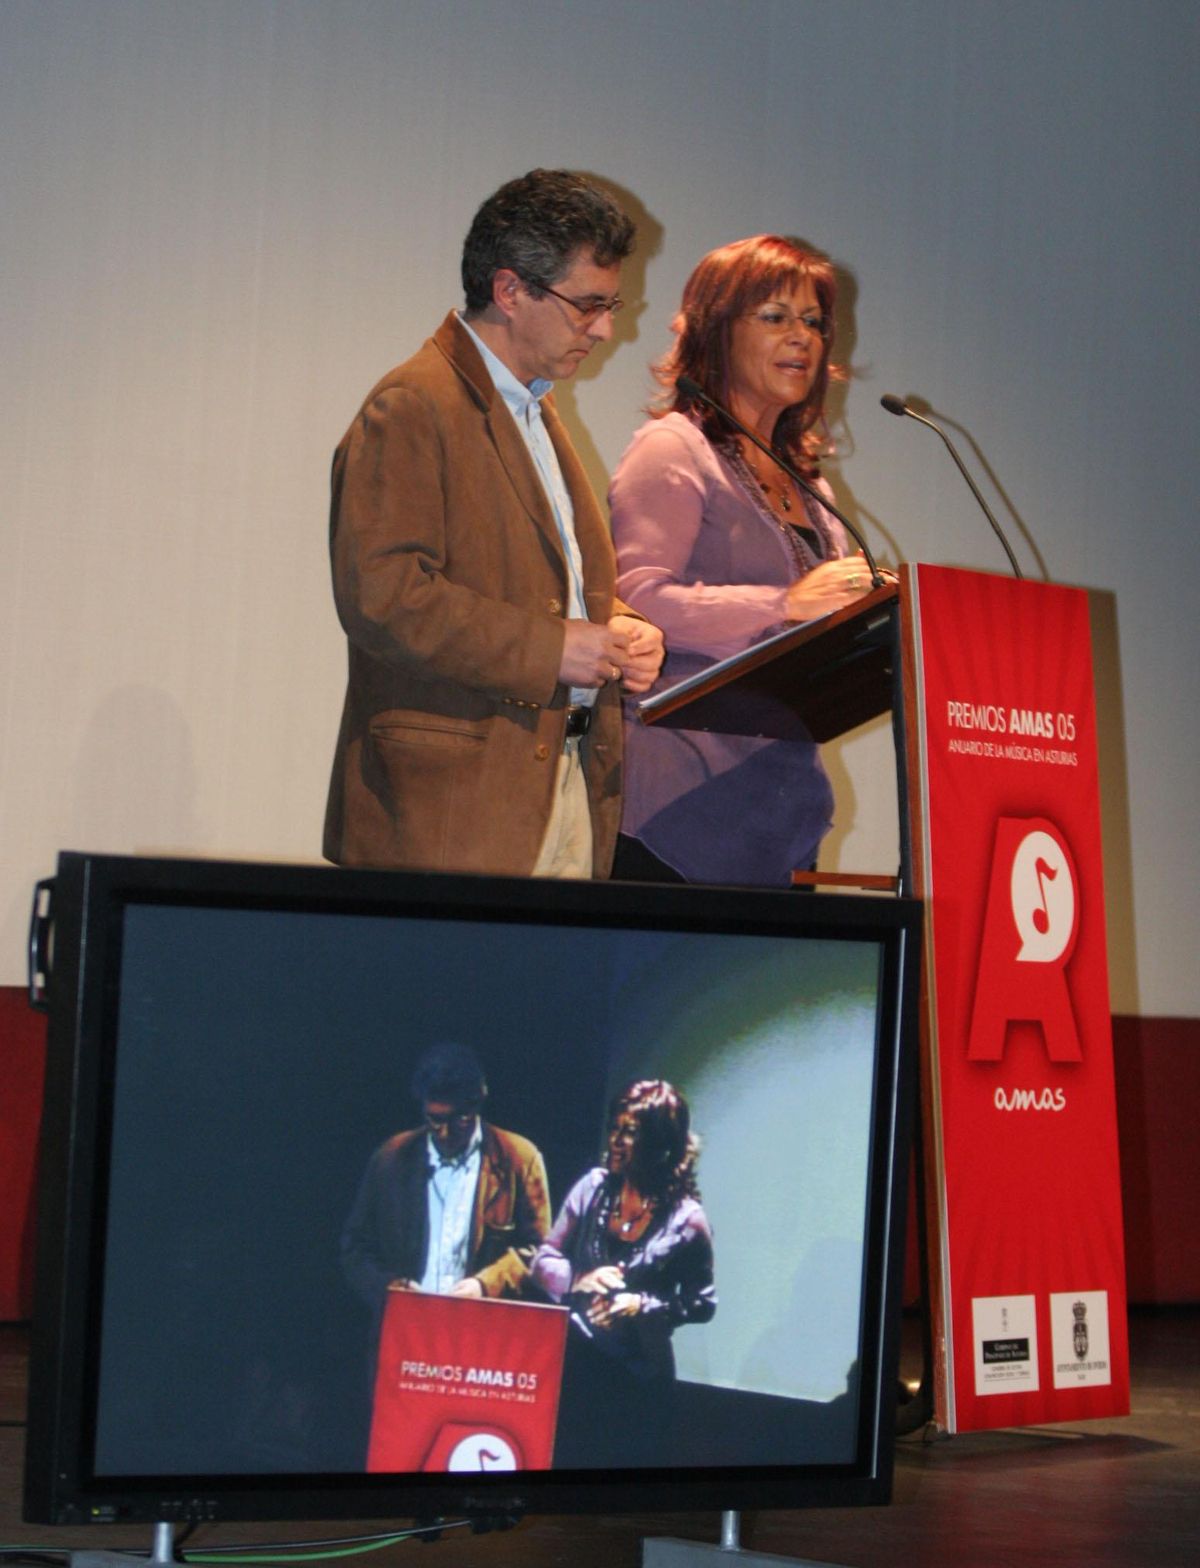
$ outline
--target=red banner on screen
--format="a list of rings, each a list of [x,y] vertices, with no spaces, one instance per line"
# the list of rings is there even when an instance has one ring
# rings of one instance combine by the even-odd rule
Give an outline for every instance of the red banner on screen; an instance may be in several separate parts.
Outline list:
[[[479,1473],[551,1467],[568,1313],[562,1308],[497,1300],[478,1300],[409,1292],[390,1292],[381,1334],[367,1466],[369,1471],[469,1471]]]
[[[1128,1411],[1128,1370],[1123,1243],[1105,937],[1098,781],[1088,604],[1083,591],[922,565],[908,577],[922,728],[919,750],[925,833],[922,878],[930,919],[931,1049],[935,1115],[940,1121],[942,1307],[947,1351],[942,1416],[952,1431],[1114,1415]]]

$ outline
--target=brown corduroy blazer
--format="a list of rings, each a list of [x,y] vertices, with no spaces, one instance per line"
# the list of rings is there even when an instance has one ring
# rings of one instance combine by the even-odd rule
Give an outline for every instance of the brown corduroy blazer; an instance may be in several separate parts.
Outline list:
[[[563,751],[568,690],[556,681],[564,638],[567,571],[553,512],[522,437],[469,335],[452,311],[430,341],[372,390],[337,450],[333,462],[330,546],[336,607],[349,641],[348,682],[327,807],[323,852],[340,864],[519,875],[532,871],[549,814],[556,762]],[[543,400],[544,420],[573,503],[589,618],[605,623],[615,611],[615,564],[607,526],[550,397]],[[621,716],[617,688],[603,688],[583,747],[594,834],[595,873],[608,875],[619,817]]]

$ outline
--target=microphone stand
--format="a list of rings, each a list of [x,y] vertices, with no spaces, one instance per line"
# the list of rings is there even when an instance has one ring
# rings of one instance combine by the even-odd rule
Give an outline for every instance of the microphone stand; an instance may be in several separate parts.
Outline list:
[[[945,444],[978,504],[984,513],[1007,555],[1015,577],[1020,580],[1023,576],[1012,550],[998,522],[980,492],[949,437],[939,424],[917,412],[895,394],[884,394],[879,401],[884,409],[898,417],[910,417],[936,432]]]

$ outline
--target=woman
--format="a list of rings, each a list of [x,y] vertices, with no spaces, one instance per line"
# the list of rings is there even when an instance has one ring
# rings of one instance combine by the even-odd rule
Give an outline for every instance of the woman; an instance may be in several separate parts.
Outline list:
[[[708,1322],[716,1310],[711,1230],[701,1205],[694,1175],[699,1144],[690,1131],[690,1115],[685,1096],[664,1080],[639,1080],[618,1095],[612,1107],[604,1164],[589,1171],[574,1185],[531,1267],[531,1278],[552,1300],[570,1305],[572,1313],[555,1459],[558,1465],[660,1463],[670,1451],[671,1390],[676,1371],[670,1335],[682,1324]]]
[[[707,254],[685,285],[674,348],[656,368],[666,405],[635,434],[614,475],[609,496],[622,599],[664,630],[669,651],[656,691],[795,622],[810,620],[849,605],[872,587],[862,554],[850,554],[841,524],[720,415],[678,388],[679,378],[690,378],[814,482],[822,443],[824,400],[831,377],[835,278],[831,262],[789,238],[768,235],[744,239]],[[630,878],[787,885],[793,869],[811,866],[831,818],[833,796],[814,743],[806,740],[776,741],[643,726],[627,712],[624,816],[614,875]]]

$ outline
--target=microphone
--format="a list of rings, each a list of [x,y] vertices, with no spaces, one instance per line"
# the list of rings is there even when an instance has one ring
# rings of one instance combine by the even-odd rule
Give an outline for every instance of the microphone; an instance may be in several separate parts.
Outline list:
[[[799,487],[839,520],[860,548],[870,571],[872,586],[878,588],[885,586],[885,581],[863,536],[854,524],[829,500],[808,481],[772,447],[722,405],[708,395],[695,380],[686,376],[678,376],[675,387],[686,396],[705,403],[748,439],[782,469]]]
[[[1014,576],[1020,580],[1023,575],[1003,531],[974,482],[946,432],[934,421],[918,413],[895,394],[886,393],[880,397],[881,406],[890,413],[898,417],[908,416],[934,430],[946,445],[959,470],[1007,554]]]

